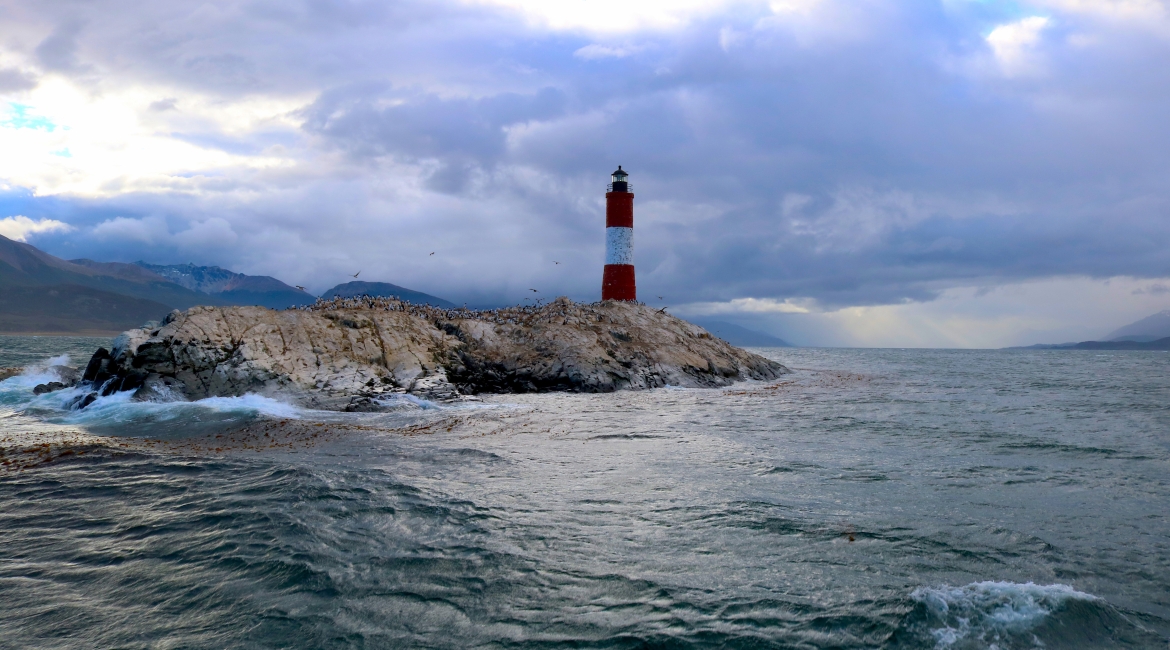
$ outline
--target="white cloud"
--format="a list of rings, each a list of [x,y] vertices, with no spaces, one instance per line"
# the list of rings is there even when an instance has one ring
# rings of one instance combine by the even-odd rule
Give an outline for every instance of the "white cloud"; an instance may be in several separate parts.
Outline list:
[[[155,243],[166,239],[170,235],[165,220],[159,217],[147,217],[140,219],[135,219],[123,217],[116,217],[109,220],[103,221],[93,228],[92,234],[98,239],[122,241],[133,241],[148,244]]]
[[[187,230],[177,233],[174,237],[177,243],[186,247],[195,248],[219,246],[227,246],[235,243],[238,238],[230,223],[222,218],[215,217],[199,222],[193,223]]]
[[[299,121],[291,113],[308,102],[310,98],[244,97],[229,101],[187,93],[182,102],[183,111],[153,111],[157,96],[170,94],[170,89],[125,84],[94,93],[63,77],[54,77],[23,93],[20,105],[9,101],[0,123],[0,177],[9,184],[29,188],[41,195],[60,194],[100,197],[135,191],[156,192],[176,190],[198,192],[204,176],[227,173],[236,176],[251,171],[294,166],[290,152],[273,146],[247,152],[247,140],[256,130],[282,130],[292,141],[300,140]]]
[[[734,299],[724,302],[693,303],[681,306],[675,310],[679,313],[700,316],[720,314],[803,314],[811,311],[807,305],[812,301],[795,301],[791,299],[786,299],[782,301],[770,298],[749,298]]]
[[[1164,0],[1039,0],[1038,4],[1067,13],[1086,15],[1117,22],[1138,23],[1149,25],[1165,25],[1169,12]]]
[[[574,52],[574,57],[586,60],[592,60],[608,58],[623,58],[631,55],[637,52],[640,48],[633,46],[609,46],[595,43],[580,48]]]
[[[646,28],[655,29],[677,28],[694,19],[709,15],[734,2],[734,0],[646,0],[639,2],[628,2],[624,0],[560,0],[553,2],[542,0],[464,0],[471,4],[490,4],[515,9],[532,21],[557,30],[579,30],[593,32],[620,32]]]
[[[1014,22],[998,26],[985,38],[991,48],[1005,75],[1010,76],[1020,76],[1037,73],[1041,69],[1036,50],[1041,38],[1042,31],[1049,26],[1050,19],[1040,16],[1033,16]]]
[[[8,217],[0,220],[0,235],[16,241],[25,242],[30,235],[49,232],[67,232],[73,230],[73,227],[63,222],[51,219],[44,219],[34,220],[22,215]]]

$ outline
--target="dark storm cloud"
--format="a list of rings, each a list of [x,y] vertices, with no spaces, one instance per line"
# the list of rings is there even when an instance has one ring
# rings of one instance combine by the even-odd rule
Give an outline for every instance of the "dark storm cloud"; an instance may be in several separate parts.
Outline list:
[[[230,190],[193,197],[132,196],[115,201],[127,219],[165,214],[171,236],[215,218],[229,222],[238,239],[201,247],[196,235],[154,250],[229,265],[234,255],[257,268],[305,283],[305,259],[317,258],[317,276],[378,259],[390,281],[417,281],[453,300],[514,301],[524,285],[540,280],[549,292],[594,298],[601,250],[602,194],[607,174],[619,162],[631,170],[638,200],[637,253],[640,286],[678,302],[727,300],[739,297],[810,297],[829,307],[929,299],[947,287],[989,278],[1007,281],[1062,275],[1165,277],[1170,260],[1170,45],[1165,32],[1076,14],[994,3],[821,3],[810,14],[773,16],[764,6],[743,5],[672,31],[645,31],[602,38],[598,56],[573,56],[594,40],[581,33],[550,33],[504,11],[455,3],[321,2],[159,3],[92,3],[78,17],[26,8],[48,34],[35,50],[45,69],[112,69],[115,81],[159,81],[200,92],[309,94],[314,98],[298,113],[306,152],[297,174],[229,179]],[[1034,43],[1021,45],[1017,73],[997,58],[985,37],[994,28],[1040,13],[1051,18]],[[176,134],[190,143],[244,153],[259,151],[282,138]],[[133,256],[134,241],[93,241],[78,245],[92,255]],[[440,248],[455,262],[415,260],[414,251]],[[567,258],[576,272],[549,275],[552,258]],[[89,202],[80,210],[108,217],[110,202]],[[415,191],[382,188],[401,175]],[[165,107],[186,106],[180,95]]]
[[[75,18],[69,18],[60,22],[53,31],[36,47],[35,52],[38,61],[48,70],[71,71],[80,68],[77,53],[77,38],[83,27],[83,22]]]
[[[445,99],[429,93],[395,92],[391,90],[365,90],[360,88],[335,90],[326,93],[305,111],[305,129],[325,138],[358,156],[396,155],[416,159],[471,159],[483,164],[494,162],[505,152],[506,127],[519,123],[555,119],[563,114],[565,102],[562,93],[552,88],[546,88],[532,94],[503,93],[481,98]]]

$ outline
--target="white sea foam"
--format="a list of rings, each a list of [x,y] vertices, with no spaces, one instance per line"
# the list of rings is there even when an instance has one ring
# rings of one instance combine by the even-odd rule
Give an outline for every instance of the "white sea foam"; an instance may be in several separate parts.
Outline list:
[[[268,397],[252,394],[235,397],[213,397],[189,402],[183,401],[134,401],[132,391],[126,391],[99,398],[84,409],[68,412],[56,420],[70,424],[111,424],[150,421],[161,422],[187,418],[198,419],[208,416],[264,416],[295,419],[302,417],[305,409]],[[62,401],[67,401],[68,396],[62,395]]]
[[[948,648],[965,639],[974,639],[993,644],[1005,635],[1018,635],[1029,631],[1069,600],[1095,601],[1099,598],[1062,584],[1040,585],[1031,582],[1023,583],[986,581],[962,586],[921,587],[911,592],[911,598],[925,606],[939,626],[929,630],[936,642],[936,648]]]
[[[70,359],[69,355],[65,354],[50,358],[38,363],[27,366],[21,374],[0,382],[0,392],[10,393],[24,391],[29,391],[37,385],[55,381],[61,381],[61,377],[53,367],[69,365]]]
[[[374,400],[381,405],[388,408],[405,407],[417,407],[425,410],[438,409],[443,408],[438,404],[431,401],[419,398],[413,395],[402,393],[396,393],[380,397]]]

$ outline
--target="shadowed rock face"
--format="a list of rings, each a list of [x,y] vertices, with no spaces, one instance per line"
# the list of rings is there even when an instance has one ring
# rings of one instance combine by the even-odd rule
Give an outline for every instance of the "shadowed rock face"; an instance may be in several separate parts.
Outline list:
[[[177,393],[189,399],[250,393],[286,395],[315,408],[366,410],[381,396],[407,392],[430,399],[449,399],[481,392],[529,392],[558,390],[596,392],[669,386],[723,386],[742,379],[771,379],[789,371],[781,365],[734,347],[694,325],[639,304],[609,302],[584,305],[563,298],[541,308],[516,308],[487,311],[449,310],[385,299],[355,298],[322,302],[303,310],[274,311],[257,307],[196,307],[184,312],[173,311],[160,327],[127,331],[116,340],[113,351],[98,350],[83,376],[101,394],[134,389],[142,399]]]

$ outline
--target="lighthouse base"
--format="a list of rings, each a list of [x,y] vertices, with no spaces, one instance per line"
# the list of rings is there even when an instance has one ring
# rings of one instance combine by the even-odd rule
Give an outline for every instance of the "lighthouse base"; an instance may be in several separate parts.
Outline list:
[[[604,267],[602,290],[602,300],[636,301],[635,272],[635,266],[628,264],[609,264]]]

